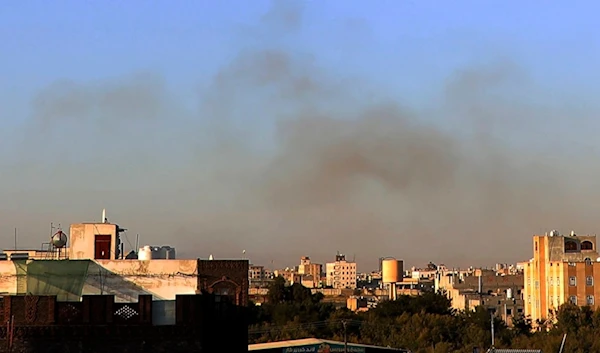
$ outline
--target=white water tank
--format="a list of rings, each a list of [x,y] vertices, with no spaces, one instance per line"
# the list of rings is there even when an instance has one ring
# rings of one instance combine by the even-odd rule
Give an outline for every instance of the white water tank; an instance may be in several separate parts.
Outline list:
[[[138,259],[141,260],[145,261],[153,259],[152,258],[152,248],[149,246],[144,246],[144,247],[139,249],[138,255]]]
[[[393,283],[402,282],[403,278],[403,261],[390,258],[392,259],[386,259],[382,260],[382,283]]]
[[[507,299],[512,299],[513,295],[512,290],[511,288],[508,288],[506,292],[506,295]]]

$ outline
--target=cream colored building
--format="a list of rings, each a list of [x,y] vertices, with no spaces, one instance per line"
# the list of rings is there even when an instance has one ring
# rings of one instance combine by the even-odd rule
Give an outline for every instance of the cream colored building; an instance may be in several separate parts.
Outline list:
[[[525,313],[535,322],[542,322],[555,319],[554,314],[560,305],[568,301],[580,306],[590,306],[594,309],[598,308],[600,297],[600,286],[595,285],[600,279],[600,263],[598,257],[597,244],[595,235],[578,236],[573,232],[569,235],[560,235],[556,230],[544,235],[537,235],[533,237],[533,258],[526,264],[524,272],[525,284],[524,296],[525,304]]]
[[[326,282],[328,286],[341,289],[355,289],[357,284],[357,268],[355,262],[347,262],[344,254],[336,254],[336,262],[328,263],[326,265]]]
[[[230,284],[230,279],[222,277],[219,266],[228,266],[238,272],[242,271],[235,280],[243,289],[248,287],[248,266],[246,260],[224,260],[214,261],[194,259],[185,260],[165,259],[155,259],[143,260],[122,258],[122,248],[119,235],[122,231],[117,224],[103,223],[72,224],[70,231],[70,240],[67,252],[69,259],[58,259],[43,252],[19,250],[20,258],[5,250],[5,260],[0,260],[0,294],[12,295],[17,294],[56,295],[60,301],[80,301],[82,295],[111,294],[115,296],[115,301],[136,301],[139,294],[151,294],[155,300],[174,300],[177,294],[197,294],[200,288],[206,285],[205,281],[222,280]]]
[[[300,261],[300,265],[298,267],[298,272],[302,277],[302,284],[309,288],[316,288],[320,286],[321,275],[322,271],[322,264],[312,263],[309,257],[303,256]]]

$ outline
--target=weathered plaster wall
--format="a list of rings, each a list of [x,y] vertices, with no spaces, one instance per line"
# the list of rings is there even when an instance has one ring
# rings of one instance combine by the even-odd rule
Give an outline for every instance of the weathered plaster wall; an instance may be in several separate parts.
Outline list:
[[[14,263],[11,261],[0,261],[0,293],[5,294],[17,294],[17,270]]]
[[[95,260],[96,266],[91,266],[84,290],[85,294],[101,294],[100,291],[104,290],[106,294],[114,294],[120,300],[137,300],[137,294],[152,294],[154,300],[174,300],[177,294],[196,294],[198,282],[197,260],[168,260],[158,259],[149,261],[133,260]]]
[[[69,259],[93,259],[95,254],[95,235],[103,234],[104,235],[111,235],[111,259],[115,259],[118,255],[116,251],[118,234],[117,233],[118,226],[114,224],[104,223],[93,224],[91,223],[84,223],[82,224],[72,224],[70,228],[69,255]]]

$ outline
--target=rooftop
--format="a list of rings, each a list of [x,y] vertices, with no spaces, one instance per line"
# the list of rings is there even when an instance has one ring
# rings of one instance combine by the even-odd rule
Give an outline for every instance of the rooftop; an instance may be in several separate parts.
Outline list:
[[[343,346],[344,342],[330,340],[326,340],[314,338],[307,338],[304,339],[281,341],[267,343],[263,343],[255,344],[248,345],[248,351],[253,351],[270,349],[274,349],[305,346],[326,344],[331,345],[339,345]],[[408,350],[402,349],[369,345],[360,344],[352,343],[348,343],[348,347],[384,349],[397,351],[402,352],[408,352]]]

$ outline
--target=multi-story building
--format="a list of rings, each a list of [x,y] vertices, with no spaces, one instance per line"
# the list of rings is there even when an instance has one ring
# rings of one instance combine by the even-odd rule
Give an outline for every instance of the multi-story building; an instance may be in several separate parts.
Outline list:
[[[277,277],[283,277],[285,280],[287,284],[291,285],[295,283],[299,283],[302,284],[302,276],[297,272],[295,268],[284,268],[286,269],[276,270],[274,272],[274,276]]]
[[[435,291],[443,290],[447,297],[452,300],[452,307],[457,310],[474,310],[479,306],[485,307],[488,311],[501,317],[508,325],[512,324],[513,318],[522,316],[524,311],[523,296],[523,288],[524,278],[522,272],[512,272],[512,274],[506,274],[502,267],[494,270],[469,268],[465,271],[456,270],[436,273],[435,284]]]
[[[525,306],[525,313],[535,322],[539,321],[552,320],[558,307],[568,301],[579,306],[590,306],[595,309],[599,307],[596,298],[600,298],[600,286],[594,286],[600,279],[600,262],[595,235],[578,236],[573,232],[569,235],[560,235],[556,230],[544,235],[537,235],[533,237],[533,257],[526,265],[524,271],[525,288],[524,292]]]
[[[346,261],[345,255],[337,253],[335,262],[329,263],[326,264],[326,284],[334,288],[345,289],[347,288],[352,289],[356,289],[357,280],[356,263]]]
[[[298,267],[298,272],[302,277],[302,284],[307,287],[312,288],[316,288],[320,286],[320,282],[322,270],[322,264],[312,263],[309,257],[303,256],[300,261],[300,265]]]

